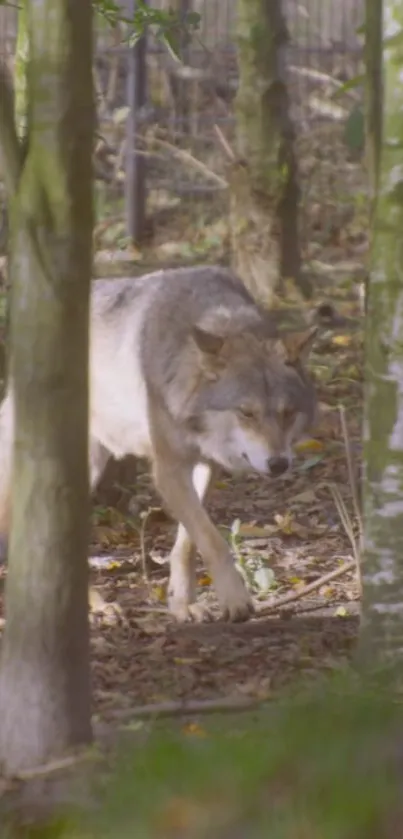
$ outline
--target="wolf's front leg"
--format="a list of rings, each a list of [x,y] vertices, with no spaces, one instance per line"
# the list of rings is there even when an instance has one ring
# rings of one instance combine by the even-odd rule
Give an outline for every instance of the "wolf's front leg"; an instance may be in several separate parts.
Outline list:
[[[170,611],[181,623],[192,617],[198,619],[201,614],[195,605],[196,597],[196,570],[195,566],[196,550],[187,531],[181,523],[179,525],[175,542],[169,557],[170,565],[170,576],[168,590],[168,602]],[[201,502],[204,502],[212,477],[212,469],[206,464],[199,463],[193,468],[192,479],[194,487]]]
[[[157,488],[175,517],[187,532],[190,542],[194,544],[202,555],[209,569],[224,617],[233,621],[247,620],[253,611],[252,602],[243,580],[236,568],[227,544],[213,524],[203,507],[192,481],[191,469],[177,461],[174,456],[170,457],[164,451],[164,457],[156,457],[154,464],[154,476]],[[191,617],[190,598],[195,595],[189,583],[190,564],[183,564],[183,557],[180,571],[180,564],[175,558],[171,576],[169,606],[174,615],[181,621]]]

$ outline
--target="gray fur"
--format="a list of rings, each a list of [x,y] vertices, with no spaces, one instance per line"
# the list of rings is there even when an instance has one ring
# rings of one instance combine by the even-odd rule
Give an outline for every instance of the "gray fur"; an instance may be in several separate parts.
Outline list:
[[[171,559],[169,603],[172,612],[180,621],[200,615],[195,601],[194,546],[198,547],[209,567],[223,613],[234,620],[247,618],[251,611],[251,601],[225,543],[202,507],[216,465],[232,470],[252,468],[274,476],[289,464],[291,442],[305,432],[314,418],[316,402],[314,390],[298,360],[289,362],[283,341],[279,352],[275,316],[260,309],[239,280],[225,268],[207,266],[161,271],[138,278],[98,280],[93,284],[91,307],[90,364],[90,462],[92,486],[96,485],[110,455],[120,458],[130,453],[150,459],[157,488],[180,524]],[[0,532],[7,535],[13,434],[13,397],[11,384],[0,411]]]

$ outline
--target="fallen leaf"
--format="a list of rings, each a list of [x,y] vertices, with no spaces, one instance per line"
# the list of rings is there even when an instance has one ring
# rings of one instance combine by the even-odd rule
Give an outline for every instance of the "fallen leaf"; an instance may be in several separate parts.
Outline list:
[[[238,518],[233,521],[233,522],[231,526],[231,532],[232,536],[236,536],[239,534],[241,526],[241,520]]]
[[[297,522],[290,511],[283,516],[277,513],[274,517],[277,525],[282,534],[289,536],[297,536],[303,539],[307,538],[310,534],[309,529]]]
[[[292,498],[292,503],[298,503],[307,504],[314,503],[318,500],[313,490],[309,489],[302,492]]]
[[[319,594],[324,597],[329,598],[332,596],[334,590],[333,590],[332,586],[328,585],[323,585],[319,590]]]
[[[198,737],[205,738],[207,735],[206,731],[197,723],[191,722],[184,726],[182,730],[186,735],[196,736]]]
[[[307,439],[295,444],[294,448],[296,452],[313,451],[322,451],[324,447],[323,448],[323,444],[320,440],[314,439]]]
[[[253,580],[255,584],[261,593],[269,591],[272,587],[275,581],[275,575],[272,569],[267,567],[261,566],[263,567],[258,568],[253,575],[254,580]]]
[[[341,606],[339,606],[335,611],[335,616],[340,617],[345,617],[349,614],[348,613],[345,607]]]
[[[215,488],[218,489],[226,489],[228,486],[228,482],[222,481],[216,481],[214,485]]]
[[[157,585],[152,587],[152,594],[154,598],[160,602],[166,602],[166,592],[165,588],[161,585]]]
[[[289,579],[289,583],[294,586],[299,586],[303,584],[304,584],[302,579],[297,577],[290,577]]]
[[[351,336],[349,335],[336,335],[332,337],[331,343],[336,346],[345,347],[350,345],[352,340]]]
[[[243,537],[260,538],[264,538],[273,535],[278,532],[278,527],[271,525],[267,525],[263,527],[255,525],[240,524],[238,532],[238,535]]]

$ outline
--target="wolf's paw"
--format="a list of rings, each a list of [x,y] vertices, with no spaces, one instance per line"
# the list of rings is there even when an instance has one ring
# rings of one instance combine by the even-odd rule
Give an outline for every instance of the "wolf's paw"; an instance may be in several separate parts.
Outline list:
[[[117,602],[111,603],[106,602],[98,590],[91,586],[90,585],[89,594],[90,618],[91,623],[96,623],[99,619],[103,623],[112,626],[116,624],[122,619],[123,615],[121,607]]]
[[[248,620],[254,614],[254,608],[252,600],[242,577],[232,564],[219,571],[215,576],[214,583],[222,613],[224,619],[233,622],[239,622]]]
[[[168,605],[170,614],[180,623],[186,623],[190,622],[197,623],[208,622],[212,620],[211,613],[205,605],[199,602],[190,603],[186,600],[182,598],[176,598],[172,593],[168,598]]]

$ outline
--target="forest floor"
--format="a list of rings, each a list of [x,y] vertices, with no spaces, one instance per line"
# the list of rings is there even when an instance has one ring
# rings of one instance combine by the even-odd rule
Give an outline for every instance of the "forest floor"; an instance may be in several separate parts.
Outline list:
[[[111,622],[102,615],[95,618],[92,633],[95,714],[107,718],[141,703],[238,696],[260,697],[296,678],[301,671],[305,673],[339,666],[349,655],[357,630],[359,588],[355,566],[306,595],[278,607],[284,595],[302,593],[305,587],[355,558],[351,538],[358,540],[358,529],[340,420],[340,404],[344,405],[357,484],[360,465],[361,383],[358,336],[346,346],[334,346],[332,340],[314,360],[330,375],[320,394],[324,413],[315,437],[314,453],[307,451],[296,459],[292,473],[274,483],[257,476],[234,478],[222,476],[213,489],[207,506],[213,520],[231,540],[249,570],[257,604],[262,600],[269,601],[273,612],[241,626],[228,626],[221,621],[200,625],[176,626],[164,608],[168,569],[163,559],[169,553],[176,527],[162,512],[147,472],[139,475],[140,495],[136,498],[141,508],[138,517],[129,518],[115,509],[95,509],[92,547],[92,581],[105,600],[119,607],[119,613]],[[214,593],[201,562],[199,568],[199,595],[217,615]],[[347,511],[348,525],[341,520],[337,498]],[[264,591],[254,581],[262,576]],[[256,566],[267,569],[267,573],[254,572]]]
[[[358,263],[345,248],[330,246],[321,249],[320,260],[332,268],[332,279],[323,286],[313,304],[330,299],[341,314],[356,320],[357,328],[344,333],[329,332],[321,338],[312,355],[311,366],[318,387],[321,417],[312,443],[297,455],[291,472],[275,482],[256,475],[237,477],[220,475],[207,502],[210,515],[242,559],[257,602],[270,602],[270,613],[241,626],[229,626],[218,620],[210,624],[177,626],[166,613],[165,596],[168,569],[165,560],[174,539],[175,525],[161,508],[146,466],[141,463],[137,478],[137,487],[129,505],[131,514],[103,505],[94,505],[91,551],[91,583],[114,609],[93,617],[92,641],[95,717],[102,719],[118,717],[138,704],[202,698],[267,695],[302,672],[310,673],[340,665],[348,656],[356,635],[359,592],[356,568],[352,567],[337,578],[280,607],[284,595],[303,593],[303,588],[354,559],[353,542],[359,538],[359,526],[353,496],[360,483],[363,343],[360,325],[360,305],[352,270]],[[211,582],[199,563],[199,595],[218,617]],[[345,434],[341,426],[345,417],[354,476],[349,476]]]
[[[174,541],[175,525],[161,508],[146,468],[140,469],[130,515],[104,506],[95,507],[92,543],[92,581],[106,601],[119,606],[119,616],[110,623],[101,615],[93,624],[94,713],[103,720],[125,717],[135,705],[186,700],[268,696],[302,674],[308,675],[342,666],[349,658],[357,632],[359,604],[359,584],[353,560],[360,529],[354,498],[360,486],[363,349],[360,308],[354,271],[360,263],[345,234],[342,247],[331,244],[320,248],[321,265],[332,265],[331,282],[324,282],[313,304],[330,299],[340,314],[355,320],[356,328],[344,333],[328,332],[320,339],[312,354],[311,367],[318,386],[321,416],[312,444],[297,454],[292,472],[275,482],[254,475],[238,477],[219,476],[207,504],[211,516],[243,562],[257,602],[270,602],[270,613],[241,626],[229,626],[218,620],[210,624],[177,626],[166,612],[165,597],[168,569],[164,561]],[[198,575],[199,595],[217,616],[214,593],[201,562]],[[303,594],[305,587],[350,562],[349,569],[328,583],[325,578],[314,591]],[[279,607],[285,595],[296,595],[296,599]],[[347,447],[353,474],[349,475]]]
[[[135,493],[129,502],[130,514],[112,506],[94,504],[91,549],[91,582],[112,608],[92,617],[91,632],[94,722],[102,736],[120,729],[142,738],[143,719],[155,719],[162,710],[173,714],[185,733],[203,741],[206,726],[203,713],[215,706],[228,711],[248,702],[274,701],[289,687],[320,681],[323,674],[344,671],[353,651],[357,635],[359,608],[359,583],[354,558],[361,528],[354,499],[360,485],[363,360],[363,341],[359,293],[361,248],[343,227],[343,243],[333,241],[314,246],[315,261],[325,268],[313,305],[330,299],[340,313],[355,320],[356,328],[347,332],[323,334],[312,354],[311,365],[319,393],[320,421],[309,446],[299,450],[291,473],[275,482],[253,475],[234,478],[223,474],[218,478],[207,504],[212,519],[227,537],[246,570],[257,604],[269,603],[268,614],[238,626],[220,622],[213,589],[201,561],[198,570],[199,594],[208,604],[216,620],[205,624],[176,625],[166,611],[165,598],[168,569],[165,559],[172,545],[176,526],[161,508],[146,467],[140,464]],[[185,817],[180,802],[177,809],[186,826],[177,825],[174,805],[171,826],[155,833],[141,832],[137,836],[212,836],[186,828],[196,818],[190,804]],[[330,581],[325,576],[346,564],[346,570]],[[230,715],[224,728],[243,728]],[[246,837],[242,829],[221,836]],[[197,705],[184,713],[183,703],[197,701]],[[314,590],[304,591],[313,582],[319,583]],[[0,618],[4,610],[0,591]]]

